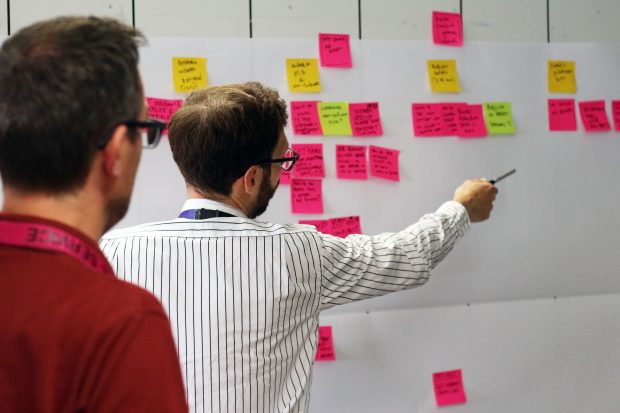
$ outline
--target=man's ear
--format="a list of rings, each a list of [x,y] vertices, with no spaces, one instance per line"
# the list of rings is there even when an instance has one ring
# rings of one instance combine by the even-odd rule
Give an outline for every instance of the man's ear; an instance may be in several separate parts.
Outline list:
[[[257,165],[253,165],[247,169],[245,174],[241,177],[244,189],[247,194],[252,194],[256,192],[260,187],[260,181],[263,177],[263,171],[260,171],[261,167]]]
[[[122,172],[122,146],[124,142],[128,137],[126,136],[128,131],[126,126],[122,125],[118,125],[114,130],[111,138],[106,146],[101,151],[103,162],[104,171],[108,176],[119,177]]]

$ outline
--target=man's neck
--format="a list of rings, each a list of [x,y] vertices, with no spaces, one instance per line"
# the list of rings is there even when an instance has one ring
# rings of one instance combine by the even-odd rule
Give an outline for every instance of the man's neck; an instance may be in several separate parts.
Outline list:
[[[223,195],[202,192],[198,190],[190,185],[188,185],[187,190],[187,199],[206,199],[222,203],[242,212],[247,215],[246,207],[232,197],[223,196]]]
[[[81,192],[59,195],[54,195],[39,193],[26,193],[3,187],[4,197],[1,212],[33,216],[59,222],[79,230],[93,240],[97,242],[103,233],[105,223],[103,206],[101,202],[86,202],[87,197]]]

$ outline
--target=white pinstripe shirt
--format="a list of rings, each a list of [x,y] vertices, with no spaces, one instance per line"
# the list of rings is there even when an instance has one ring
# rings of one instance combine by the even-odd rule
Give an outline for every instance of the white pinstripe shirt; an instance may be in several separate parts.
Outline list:
[[[192,412],[304,412],[308,410],[309,392],[317,343],[319,312],[332,306],[422,285],[429,279],[431,269],[441,261],[469,227],[469,218],[463,206],[455,202],[449,202],[399,233],[387,233],[375,236],[353,235],[343,239],[319,233],[311,226],[293,224],[281,225],[242,218],[215,218],[199,221],[183,219],[147,224],[107,233],[99,243],[119,277],[144,287],[160,299],[170,318],[183,370],[189,404]],[[204,207],[213,208],[213,201],[206,201]],[[190,206],[183,209],[197,208],[196,201]]]

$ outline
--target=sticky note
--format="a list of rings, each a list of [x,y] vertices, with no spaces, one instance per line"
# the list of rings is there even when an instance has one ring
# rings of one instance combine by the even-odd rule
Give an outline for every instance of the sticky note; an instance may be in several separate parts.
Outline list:
[[[579,102],[580,116],[585,129],[585,130],[590,132],[607,131],[611,129],[607,116],[605,108],[605,100],[599,100],[597,101],[589,101]]]
[[[293,101],[290,103],[291,107],[291,115],[293,131],[295,135],[322,135],[322,131],[318,113],[317,101]]]
[[[467,399],[464,389],[462,377],[462,371],[459,369],[455,370],[433,373],[433,382],[434,390],[437,406],[447,406],[466,403]]]
[[[319,50],[321,66],[327,67],[350,68],[352,67],[352,63],[350,45],[350,36],[347,34],[335,34],[319,33]]]
[[[329,234],[331,230],[331,222],[328,220],[300,220],[299,223],[302,224],[315,226],[317,231],[322,233]]]
[[[360,216],[349,216],[347,217],[333,218],[329,220],[331,225],[329,234],[333,235],[338,237],[345,238],[349,235],[354,234],[361,234]]]
[[[319,329],[318,345],[316,357],[316,361],[332,361],[336,360],[333,342],[332,331],[332,326],[320,326]]]
[[[172,57],[174,92],[189,92],[204,87],[208,85],[206,62],[207,58],[195,57]]]
[[[292,178],[321,178],[325,177],[325,172],[323,154],[323,144],[293,144],[292,147],[299,155],[299,159],[295,164],[291,172]]]
[[[575,63],[574,61],[558,61],[548,60],[548,89],[550,93],[576,93],[576,86]]]
[[[444,132],[444,136],[457,136],[459,131],[459,108],[466,106],[466,103],[440,103],[440,109],[441,113]]]
[[[291,197],[292,213],[323,213],[322,182],[321,180],[306,179],[291,179]]]
[[[148,108],[148,114],[149,118],[159,120],[167,123],[175,112],[179,109],[183,102],[181,99],[164,99],[160,98],[146,97],[146,100]]]
[[[308,93],[317,93],[321,91],[319,71],[317,61],[317,59],[309,58],[311,59],[286,59],[287,75],[289,91],[293,92]]]
[[[510,102],[486,102],[483,106],[487,129],[490,134],[514,134],[516,130],[512,117],[511,104]]]
[[[290,184],[291,182],[291,175],[290,171],[287,171],[281,170],[280,180],[280,184]]]
[[[458,136],[464,138],[478,138],[487,136],[487,131],[485,123],[482,105],[478,104],[466,105],[459,107],[459,127]]]
[[[348,179],[367,180],[368,178],[366,152],[366,146],[356,145],[336,145],[336,159],[337,179]]]
[[[577,130],[577,125],[575,105],[575,99],[548,99],[548,109],[549,131],[573,131]]]
[[[445,136],[445,130],[443,117],[441,108],[441,104],[431,103],[414,103],[412,106],[412,113],[414,136],[421,137],[434,137]]]
[[[427,60],[428,76],[432,92],[453,93],[460,91],[460,85],[457,72],[456,61],[454,60]]]
[[[383,135],[382,127],[379,110],[379,106],[378,102],[371,102],[369,103],[350,103],[349,108],[350,120],[353,136],[379,136]]]
[[[349,104],[346,102],[318,102],[318,110],[321,127],[324,135],[330,136],[345,135],[352,135],[352,131],[349,116]]]
[[[458,13],[450,13],[433,11],[432,18],[433,42],[436,44],[452,46],[463,46],[462,16]]]
[[[620,131],[620,101],[612,101],[612,116],[614,124],[614,126],[616,131]]]
[[[394,181],[399,181],[399,168],[398,161],[399,151],[394,149],[385,148],[371,145],[369,148],[370,172],[371,176]]]

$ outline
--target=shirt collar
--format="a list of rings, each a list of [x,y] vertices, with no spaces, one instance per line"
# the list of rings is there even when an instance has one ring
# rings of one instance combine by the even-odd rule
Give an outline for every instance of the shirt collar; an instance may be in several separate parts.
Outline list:
[[[242,211],[227,204],[220,202],[208,199],[202,198],[191,198],[186,200],[182,208],[181,212],[183,211],[195,209],[202,209],[217,210],[228,213],[237,217],[248,218]]]

